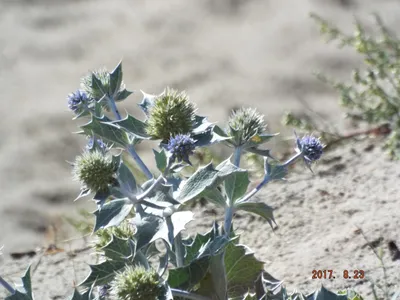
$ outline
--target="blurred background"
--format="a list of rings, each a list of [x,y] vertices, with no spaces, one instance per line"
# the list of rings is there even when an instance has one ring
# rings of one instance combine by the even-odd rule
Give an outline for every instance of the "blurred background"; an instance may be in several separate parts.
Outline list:
[[[71,168],[67,161],[73,161],[85,144],[85,138],[72,134],[80,123],[72,120],[73,114],[68,110],[66,96],[79,88],[80,77],[97,68],[106,67],[110,70],[122,59],[126,87],[136,93],[127,99],[123,106],[131,114],[142,117],[136,104],[142,100],[140,90],[158,95],[167,86],[187,91],[191,100],[197,104],[199,114],[209,116],[209,120],[224,125],[233,107],[252,106],[264,114],[271,132],[292,133],[280,124],[282,114],[289,109],[300,114],[311,108],[342,131],[349,125],[342,119],[343,111],[338,107],[338,94],[316,79],[312,72],[321,71],[343,80],[350,78],[350,71],[360,63],[358,56],[350,49],[338,50],[335,45],[325,44],[314,21],[308,17],[310,12],[316,13],[337,25],[346,32],[352,33],[354,16],[367,24],[372,24],[371,12],[378,12],[390,29],[399,28],[400,3],[396,0],[195,0],[134,0],[86,0],[0,0],[0,112],[1,116],[0,137],[0,245],[5,245],[5,252],[24,251],[53,242],[57,235],[56,230],[64,215],[73,215],[79,207],[95,208],[85,200],[73,203],[80,186],[71,180]],[[152,153],[140,148],[141,157],[147,162],[152,161]],[[280,146],[273,142],[270,147]]]

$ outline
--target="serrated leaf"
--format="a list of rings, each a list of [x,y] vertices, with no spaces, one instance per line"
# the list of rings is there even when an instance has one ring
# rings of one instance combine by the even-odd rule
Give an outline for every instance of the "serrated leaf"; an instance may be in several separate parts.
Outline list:
[[[192,132],[192,134],[196,134],[201,133],[205,131],[210,128],[214,124],[207,120],[207,117],[196,115],[195,116],[195,120]]]
[[[196,141],[195,144],[196,147],[202,147],[212,145],[225,140],[229,139],[229,138],[221,136],[216,133],[212,130],[208,129],[209,130],[192,135],[191,137]]]
[[[320,289],[306,296],[306,300],[348,300],[347,295],[339,295],[328,290],[322,285]]]
[[[210,163],[205,166],[200,168],[186,181],[183,184],[180,188],[179,194],[177,197],[177,201],[184,203],[193,199],[197,197],[204,191],[209,188],[214,188],[230,175],[236,172],[241,172],[245,171],[234,166],[228,159],[224,161],[215,168],[215,170],[211,163]]]
[[[186,224],[187,224],[193,220],[193,213],[190,211],[180,211],[175,213],[171,216],[171,220],[173,225],[173,237],[175,238],[178,233],[185,229]],[[163,239],[171,248],[172,246],[169,241],[168,234],[168,229],[167,222],[164,221],[159,228],[159,229],[149,242],[151,242],[155,241],[159,239]]]
[[[248,152],[256,154],[261,156],[270,158],[274,159],[271,155],[269,149],[259,149],[255,147],[249,147],[251,148],[246,148],[245,151]]]
[[[119,183],[120,189],[123,193],[125,197],[129,197],[131,196],[133,197],[137,192],[137,188],[136,181],[133,175],[128,167],[123,163],[122,162],[119,166],[117,173],[117,178]]]
[[[152,107],[154,103],[157,96],[155,95],[148,94],[142,91],[143,97],[142,102],[138,104],[139,106],[145,114],[147,116],[148,116],[150,108]]]
[[[96,220],[94,228],[94,232],[101,228],[105,229],[112,226],[118,226],[126,217],[130,212],[133,206],[129,200],[125,199],[116,199],[104,204],[102,208],[95,211],[94,214],[96,216]]]
[[[99,80],[95,74],[96,73],[92,73],[91,84],[92,84],[92,88],[101,91],[103,95],[107,94],[107,91],[103,85],[100,79]],[[101,100],[99,99],[94,99],[97,100]]]
[[[104,255],[109,259],[116,261],[123,261],[127,260],[125,259],[134,255],[133,251],[135,250],[134,247],[135,246],[133,241],[129,241],[128,239],[122,239],[112,234],[110,242],[100,249],[104,251]]]
[[[227,283],[228,285],[225,269],[224,257],[224,253],[220,253],[216,255],[211,257],[210,264],[210,272],[212,276],[213,286],[214,286],[215,294],[217,300],[223,300],[227,299]]]
[[[117,96],[116,94],[115,101],[117,102],[122,101],[124,100],[132,94],[133,94],[133,92],[125,89],[121,89],[123,90],[118,91]]]
[[[105,190],[107,191],[100,191],[96,192],[96,193],[93,198],[93,202],[94,200],[96,204],[99,209],[103,206],[106,201],[111,194],[109,190]]]
[[[150,137],[146,132],[146,123],[143,122],[128,114],[126,118],[117,121],[113,121],[112,124],[115,124],[127,131],[129,133],[140,139],[150,139]]]
[[[159,171],[162,173],[164,172],[167,166],[167,156],[164,149],[163,149],[159,152],[153,149],[153,152],[155,157],[156,165]]]
[[[249,184],[250,183],[247,170],[243,172],[238,172],[227,178],[224,182],[224,186],[225,192],[231,205],[238,199],[243,196],[246,192]]]
[[[106,284],[112,281],[115,276],[115,272],[122,270],[125,266],[126,262],[120,261],[114,261],[108,260],[96,265],[89,265],[91,270],[89,275],[85,278],[83,282],[78,285],[85,286],[89,287],[93,285],[97,286]]]
[[[156,216],[148,214],[144,214],[143,216],[136,214],[132,220],[132,224],[136,226],[137,230],[136,234],[135,234],[134,238],[136,241],[138,251],[139,250],[149,244],[151,240],[156,233],[159,229],[164,221],[161,217]]]
[[[92,117],[91,121],[82,126],[81,127],[84,133],[90,136],[94,134],[103,139],[105,142],[114,143],[125,148],[129,143],[126,133],[120,128],[112,123],[108,122],[108,118],[104,117],[100,118],[93,116]]]
[[[211,231],[210,231],[203,235],[201,234],[197,234],[189,244],[185,245],[185,251],[186,253],[184,261],[185,261],[185,264],[188,264],[199,256],[201,252],[200,249],[215,237],[214,232],[212,229]]]
[[[254,288],[257,279],[263,270],[264,263],[258,260],[254,257],[254,253],[246,246],[232,242],[226,246],[225,253],[225,262],[226,274],[228,282],[228,293],[229,297],[238,297],[244,294],[250,289]]]
[[[29,297],[27,294],[23,293],[22,293],[17,290],[14,294],[9,296],[4,299],[7,300],[33,300],[33,298]]]
[[[246,202],[236,203],[235,206],[236,210],[243,210],[252,213],[256,214],[262,217],[269,223],[272,228],[274,222],[275,225],[275,220],[273,214],[273,208],[262,202],[252,202],[248,201]]]
[[[192,262],[188,265],[183,267],[169,270],[168,283],[172,288],[177,288],[185,290],[189,290],[201,280],[206,274],[208,270],[210,257],[206,256]]]
[[[14,294],[7,297],[6,300],[34,300],[33,294],[32,291],[31,277],[30,270],[31,266],[29,266],[24,274],[21,279],[22,283],[23,291],[24,292],[17,290]]]
[[[119,63],[116,67],[110,74],[110,96],[111,94],[114,98],[116,96],[121,86],[123,77],[122,66],[122,62],[119,62]]]
[[[268,158],[264,158],[264,168],[266,176],[268,176],[270,180],[284,180],[285,177],[288,173],[287,167],[283,165],[275,164],[271,164],[268,162]]]
[[[218,207],[225,208],[227,205],[226,200],[222,194],[217,188],[212,188],[214,189],[208,189],[201,193],[200,196],[211,202],[217,206]]]

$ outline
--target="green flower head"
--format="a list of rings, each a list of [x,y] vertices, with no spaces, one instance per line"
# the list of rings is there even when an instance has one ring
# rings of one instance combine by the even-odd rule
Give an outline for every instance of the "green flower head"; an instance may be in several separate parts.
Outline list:
[[[193,128],[195,121],[195,108],[193,103],[189,102],[188,97],[185,92],[180,92],[167,88],[161,95],[157,97],[149,111],[149,117],[148,117],[146,130],[149,135],[156,139],[160,139],[165,142],[169,140],[173,136],[190,133]]]
[[[82,155],[77,157],[75,162],[73,171],[74,179],[81,182],[84,187],[89,189],[95,192],[99,191],[103,191],[107,189],[109,184],[115,183],[115,176],[116,168],[112,161],[110,157],[97,150],[93,151],[85,151]]]
[[[227,132],[232,138],[231,142],[236,146],[240,146],[244,144],[264,132],[266,128],[264,121],[264,116],[258,113],[256,109],[248,108],[242,108],[237,111],[233,112],[229,119]]]
[[[163,285],[160,280],[159,276],[155,270],[147,270],[140,266],[137,267],[127,266],[123,272],[117,274],[114,280],[111,285],[111,290],[117,300],[157,300],[161,298],[165,293],[165,289]]]
[[[94,248],[99,251],[111,241],[113,235],[118,238],[127,240],[128,239],[132,239],[135,233],[135,229],[133,225],[127,219],[118,226],[114,226],[103,229],[100,229],[95,232],[97,239],[96,243],[94,244]]]

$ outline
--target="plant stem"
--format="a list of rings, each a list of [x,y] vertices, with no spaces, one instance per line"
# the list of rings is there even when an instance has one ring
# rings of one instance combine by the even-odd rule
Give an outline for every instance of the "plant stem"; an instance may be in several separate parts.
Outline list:
[[[242,198],[236,202],[239,203],[245,202],[247,201],[252,197],[266,184],[270,181],[270,177],[266,175],[262,181],[250,192]]]
[[[141,194],[136,197],[138,201],[139,202],[149,195],[158,184],[163,180],[163,176],[161,174],[154,183],[145,191]]]
[[[143,172],[148,179],[154,178],[153,177],[153,175],[141,159],[134,148],[133,145],[129,145],[127,149],[127,150],[139,167]]]
[[[211,300],[210,298],[199,295],[185,291],[177,289],[171,289],[172,295],[175,297],[180,297],[192,300]]]
[[[6,289],[13,295],[17,292],[16,291],[7,281],[2,278],[2,276],[0,276],[0,285],[1,285]]]
[[[143,172],[148,179],[154,178],[153,177],[153,175],[141,159],[134,148],[133,145],[129,145],[127,149],[127,150],[139,167]],[[121,120],[122,119],[120,114],[117,108],[114,98],[110,97],[108,98],[110,106],[110,107],[114,115],[117,120]]]
[[[226,236],[229,236],[231,230],[233,217],[234,212],[233,203],[229,203],[229,205],[230,206],[226,207],[225,213],[224,228]],[[240,147],[236,147],[234,152],[233,163],[236,167],[239,167],[241,155],[242,148]]]
[[[183,267],[184,263],[184,251],[182,241],[182,237],[180,231],[175,238],[174,241],[174,242],[176,257],[177,267]]]

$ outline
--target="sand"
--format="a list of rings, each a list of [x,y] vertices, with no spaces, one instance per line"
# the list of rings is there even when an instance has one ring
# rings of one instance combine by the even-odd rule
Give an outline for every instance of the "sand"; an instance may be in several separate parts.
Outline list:
[[[283,137],[292,132],[279,123],[283,112],[290,109],[297,113],[306,113],[305,103],[343,133],[351,130],[338,105],[338,94],[313,77],[313,71],[323,71],[344,80],[350,77],[350,70],[360,65],[360,58],[350,49],[339,50],[333,45],[325,45],[308,13],[315,12],[339,25],[344,31],[351,32],[354,16],[372,25],[371,12],[379,12],[390,28],[399,29],[400,6],[397,1],[297,1],[236,0],[104,1],[4,1],[0,2],[0,90],[2,125],[0,129],[0,189],[2,193],[0,204],[0,244],[5,246],[0,269],[7,278],[13,278],[27,266],[28,259],[12,260],[10,253],[27,251],[53,243],[61,244],[62,234],[48,228],[59,228],[63,215],[75,215],[78,208],[94,209],[91,202],[73,202],[80,185],[71,181],[71,168],[67,161],[72,161],[84,146],[84,139],[72,133],[80,122],[74,122],[66,104],[66,95],[79,87],[79,79],[89,71],[104,66],[111,70],[122,58],[126,86],[136,92],[122,106],[133,115],[142,117],[136,104],[141,101],[141,91],[158,94],[167,86],[186,90],[199,109],[197,113],[209,116],[210,121],[224,125],[232,107],[245,105],[258,108],[265,116],[271,132],[281,132]],[[399,281],[399,261],[391,262],[388,256],[387,242],[394,239],[399,246],[399,164],[388,161],[380,149],[378,140],[345,146],[327,154],[313,177],[302,167],[287,184],[273,184],[258,198],[275,207],[279,229],[274,233],[256,218],[245,229],[246,219],[238,220],[239,228],[250,232],[244,240],[266,263],[266,268],[271,274],[304,291],[312,291],[320,282],[310,279],[312,269],[332,269],[339,273],[346,269],[363,269],[373,278],[383,278],[376,259],[361,236],[354,233],[356,225],[361,227],[372,240],[382,237],[381,245],[385,251],[391,282]],[[71,259],[60,254],[43,258],[34,279],[39,299],[63,299],[72,286]],[[334,290],[354,283],[336,279],[322,282]],[[145,162],[151,162],[152,155],[145,146],[139,152]],[[199,217],[202,225],[214,218],[202,213]],[[367,284],[357,283],[356,288],[368,294]],[[270,143],[271,148],[278,149],[282,142],[278,139]],[[369,152],[363,151],[371,143],[377,147]],[[86,255],[79,254],[75,260],[86,261]],[[82,278],[79,268],[76,262],[76,277]],[[83,247],[83,241],[79,240],[73,246]],[[261,227],[266,237],[259,239]]]

